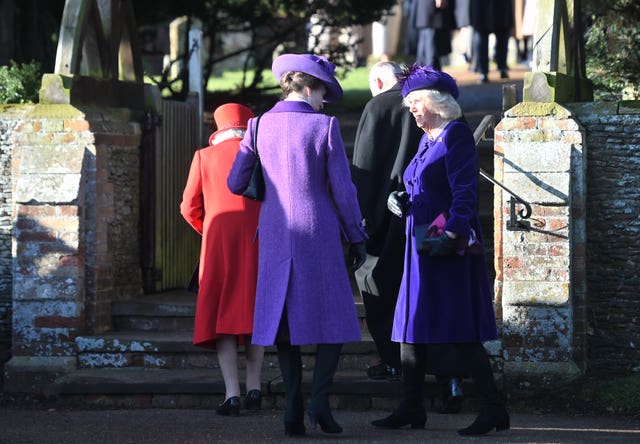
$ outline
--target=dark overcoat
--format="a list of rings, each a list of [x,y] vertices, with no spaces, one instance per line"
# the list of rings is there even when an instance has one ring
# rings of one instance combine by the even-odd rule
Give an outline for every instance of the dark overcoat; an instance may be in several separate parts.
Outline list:
[[[407,108],[403,105],[400,85],[396,86],[371,98],[365,106],[358,125],[354,146],[352,162],[352,178],[358,192],[358,198],[369,238],[367,242],[367,254],[380,257],[372,271],[373,278],[381,295],[397,295],[402,275],[405,237],[404,232],[404,222],[388,211],[386,205],[387,196],[392,192],[404,190],[402,176],[406,167],[415,154],[423,131],[415,125],[415,120]]]
[[[450,30],[454,29],[456,25],[454,15],[454,2],[450,1],[446,8],[436,8],[435,1],[433,0],[414,0],[412,5],[414,9],[412,17],[413,19],[413,27],[419,29],[426,28]]]
[[[470,24],[477,32],[485,33],[504,32],[509,30],[514,27],[515,18],[513,9],[512,0],[471,0],[469,3],[469,16]]]
[[[429,224],[442,212],[448,211],[449,217],[445,229],[464,237],[468,236],[473,228],[481,240],[480,225],[477,209],[478,169],[476,148],[471,130],[466,123],[451,121],[433,142],[424,134],[416,155],[404,172],[404,182],[410,197],[410,206],[406,223],[406,246],[403,276],[395,312],[392,340],[399,342],[433,344],[482,342],[498,338],[490,284],[484,255],[458,254],[432,257],[418,254],[414,226]]]
[[[253,336],[253,344],[268,346],[275,343],[283,313],[286,309],[291,344],[295,345],[359,341],[361,337],[352,290],[346,266],[342,241],[359,242],[367,238],[358,204],[356,191],[351,179],[348,161],[337,118],[314,111],[308,103],[296,101],[280,101],[260,118],[257,145],[263,167],[266,189],[259,220],[259,260]],[[247,131],[228,178],[229,189],[235,193],[240,193],[248,182],[253,162],[253,131]],[[250,130],[255,124],[255,118],[249,121]]]

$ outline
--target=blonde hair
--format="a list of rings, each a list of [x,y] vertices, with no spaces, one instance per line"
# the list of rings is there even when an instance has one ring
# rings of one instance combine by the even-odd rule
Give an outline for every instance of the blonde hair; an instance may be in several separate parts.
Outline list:
[[[459,118],[462,114],[461,108],[455,99],[449,93],[431,89],[420,89],[411,92],[404,98],[403,103],[405,106],[410,107],[411,103],[417,101],[422,101],[428,110],[433,113],[438,115],[446,120],[454,120]]]

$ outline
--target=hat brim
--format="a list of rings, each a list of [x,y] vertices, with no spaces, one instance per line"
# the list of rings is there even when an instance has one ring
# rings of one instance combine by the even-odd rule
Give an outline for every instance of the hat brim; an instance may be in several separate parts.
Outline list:
[[[324,69],[321,64],[308,57],[304,54],[283,54],[276,58],[272,65],[272,70],[278,82],[284,73],[290,71],[300,71],[317,78],[323,82],[326,92],[322,99],[326,102],[335,102],[341,100],[343,96],[343,91],[339,83],[335,77]]]

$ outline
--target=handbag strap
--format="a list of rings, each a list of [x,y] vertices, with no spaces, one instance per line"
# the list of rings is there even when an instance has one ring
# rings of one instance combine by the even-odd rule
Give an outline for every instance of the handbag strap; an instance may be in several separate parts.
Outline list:
[[[261,116],[261,114],[257,116],[252,140],[253,144],[253,148],[255,157],[259,158],[259,154],[257,146],[258,127]]]

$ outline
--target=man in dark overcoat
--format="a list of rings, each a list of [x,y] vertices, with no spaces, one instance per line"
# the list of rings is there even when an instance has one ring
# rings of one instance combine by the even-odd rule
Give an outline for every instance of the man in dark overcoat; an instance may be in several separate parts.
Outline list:
[[[367,261],[356,273],[356,279],[363,299],[368,327],[381,359],[381,364],[370,367],[367,372],[370,378],[379,379],[398,376],[400,367],[399,344],[391,341],[393,314],[403,271],[403,261],[405,237],[404,232],[404,222],[389,212],[386,207],[386,199],[391,192],[404,190],[402,175],[407,165],[415,154],[422,134],[409,111],[402,103],[401,90],[396,76],[402,72],[400,66],[393,62],[382,61],[371,67],[369,77],[370,89],[373,96],[366,105],[360,118],[355,140],[352,165],[352,179],[357,189],[360,206],[369,238],[366,245]]]

